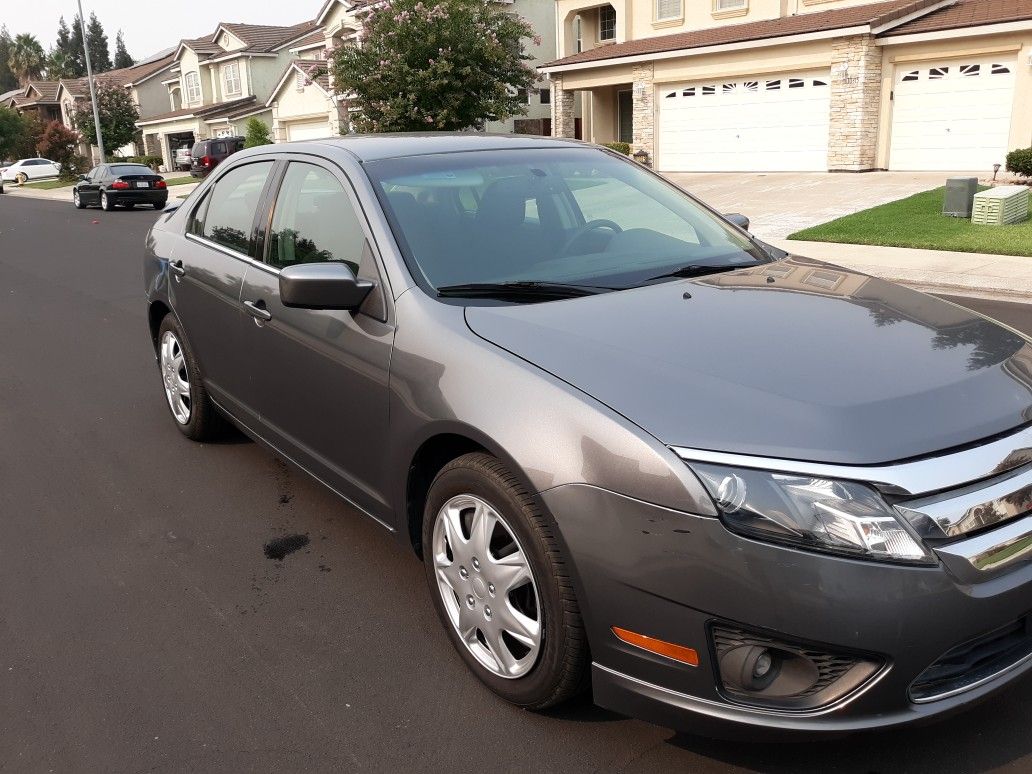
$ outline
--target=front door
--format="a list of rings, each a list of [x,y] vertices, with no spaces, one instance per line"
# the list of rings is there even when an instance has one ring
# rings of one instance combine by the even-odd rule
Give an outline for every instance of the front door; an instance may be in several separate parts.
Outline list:
[[[252,318],[245,327],[245,349],[262,433],[272,444],[371,515],[387,520],[384,454],[388,415],[388,370],[395,329],[388,319],[387,300],[363,218],[347,178],[334,166],[313,161],[290,160],[283,175],[264,244],[264,266],[252,266],[246,274],[241,298]],[[291,309],[280,302],[278,274],[284,267],[315,262],[345,262],[362,278],[373,280],[377,286],[359,311]]]
[[[622,90],[617,93],[618,101],[618,140],[629,144],[633,142],[633,102],[631,90]]]
[[[235,166],[215,182],[191,215],[187,238],[178,244],[170,258],[170,301],[184,326],[187,339],[201,368],[206,388],[215,400],[247,424],[255,421],[246,409],[249,403],[249,376],[240,350],[245,321],[240,300],[240,293],[246,268],[256,255],[255,221],[264,188],[274,165],[274,161],[259,161]]]

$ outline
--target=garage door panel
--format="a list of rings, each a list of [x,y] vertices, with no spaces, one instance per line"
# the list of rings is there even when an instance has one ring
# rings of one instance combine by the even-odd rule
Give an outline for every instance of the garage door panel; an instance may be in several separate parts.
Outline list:
[[[829,75],[827,71],[810,72],[679,85],[660,89],[660,115],[658,139],[658,167],[666,171],[826,170],[827,166],[828,133],[830,105]]]
[[[330,136],[329,123],[325,120],[320,120],[316,121],[308,121],[291,123],[287,125],[287,135],[289,140],[293,141],[302,140],[321,139]]]
[[[990,168],[1004,159],[1008,147],[1014,96],[1015,61],[969,60],[954,60],[930,63],[897,72],[894,87],[889,167],[895,169],[957,170]]]

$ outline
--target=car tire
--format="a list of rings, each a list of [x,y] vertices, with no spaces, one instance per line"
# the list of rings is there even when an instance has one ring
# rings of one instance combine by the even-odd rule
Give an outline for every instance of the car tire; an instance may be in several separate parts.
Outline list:
[[[82,209],[86,208],[86,204],[81,200],[80,194],[78,190],[73,190],[73,203],[76,209]]]
[[[115,207],[114,201],[109,197],[106,191],[102,191],[100,195],[100,205],[103,210],[108,211],[113,211]]]
[[[166,399],[166,404],[179,430],[191,440],[204,441],[218,437],[226,427],[224,421],[208,395],[203,383],[200,370],[181,325],[173,313],[168,313],[159,326],[157,342],[159,373]],[[176,402],[175,395],[187,399]],[[185,394],[179,391],[185,387]]]
[[[17,173],[15,176],[15,180],[18,185],[24,185],[28,180],[27,176],[23,173]]]
[[[476,676],[497,695],[522,708],[540,710],[570,699],[588,687],[588,646],[568,567],[560,549],[551,520],[521,483],[498,459],[485,453],[470,453],[447,464],[433,479],[424,509],[422,539],[425,573],[437,612],[454,647]],[[486,539],[473,531],[479,517],[485,525],[493,522]],[[529,574],[529,580],[505,581],[518,576]]]
[[[156,202],[151,204],[154,210],[163,210],[167,203],[167,202]]]

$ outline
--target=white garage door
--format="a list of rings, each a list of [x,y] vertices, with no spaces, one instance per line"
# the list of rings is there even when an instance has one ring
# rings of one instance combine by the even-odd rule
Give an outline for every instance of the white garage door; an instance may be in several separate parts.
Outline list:
[[[326,138],[330,136],[330,132],[329,125],[327,120],[300,122],[288,124],[288,139],[292,141],[297,140],[306,140]]]
[[[828,143],[830,104],[830,73],[821,71],[660,87],[657,93],[659,108],[658,166],[663,171],[821,171],[828,169]]]
[[[889,167],[902,170],[937,170],[984,171],[1005,160],[1013,105],[1016,66],[1014,60],[965,60],[907,66],[897,69],[893,98],[892,128]]]

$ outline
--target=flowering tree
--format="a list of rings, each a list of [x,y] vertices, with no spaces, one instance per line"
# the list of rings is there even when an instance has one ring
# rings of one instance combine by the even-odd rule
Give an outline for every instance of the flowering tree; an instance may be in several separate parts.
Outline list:
[[[525,101],[517,97],[517,91],[529,89],[537,79],[523,47],[526,39],[540,43],[527,21],[486,0],[390,0],[372,7],[364,18],[361,45],[338,48],[332,66],[335,89],[361,112],[353,122],[358,130],[375,132],[482,128],[487,120],[500,120],[525,112]]]
[[[105,82],[101,79],[96,79],[96,89],[101,127],[106,151],[110,153],[133,141],[137,131],[134,123],[139,119],[139,110],[129,91],[123,87]],[[76,111],[72,119],[76,129],[92,142],[96,143],[96,133],[92,105],[88,104]]]

